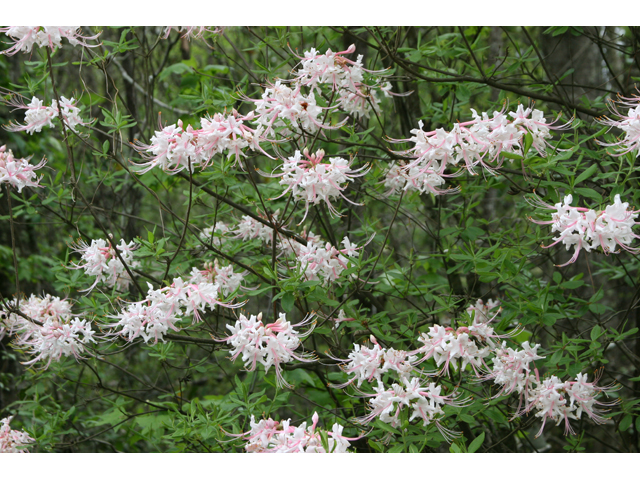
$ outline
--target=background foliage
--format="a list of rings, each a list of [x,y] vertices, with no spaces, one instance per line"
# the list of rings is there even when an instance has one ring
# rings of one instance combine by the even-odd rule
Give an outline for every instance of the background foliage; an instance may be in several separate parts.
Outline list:
[[[210,339],[226,336],[224,326],[235,314],[223,308],[171,339],[155,345],[120,340],[97,346],[84,361],[68,357],[44,371],[19,364],[28,358],[11,348],[6,336],[0,350],[0,417],[16,414],[12,427],[25,429],[38,441],[32,451],[221,452],[242,451],[244,443],[225,434],[248,432],[250,415],[305,421],[317,410],[326,429],[337,419],[354,438],[364,429],[353,418],[367,414],[366,399],[327,385],[347,380],[330,356],[346,359],[354,344],[366,342],[372,333],[384,346],[413,350],[419,332],[436,323],[456,325],[476,299],[500,299],[499,331],[521,323],[525,330],[515,340],[541,343],[544,359],[537,364],[544,374],[567,377],[604,368],[603,382],[618,381],[620,404],[606,415],[610,420],[600,427],[585,419],[576,422],[577,436],[564,437],[562,428],[549,425],[537,439],[540,420],[530,415],[510,420],[519,399],[505,396],[486,403],[496,390],[488,382],[461,384],[475,402],[453,413],[446,424],[463,434],[450,446],[435,429],[407,423],[399,430],[377,421],[366,428],[367,436],[351,443],[353,451],[487,451],[494,452],[575,451],[638,452],[639,445],[640,340],[639,336],[640,262],[635,254],[582,253],[575,263],[558,269],[572,255],[559,246],[544,250],[539,245],[551,243],[549,229],[528,220],[544,217],[526,201],[534,192],[551,205],[570,193],[586,208],[608,205],[616,193],[632,205],[640,205],[635,153],[615,157],[595,140],[614,141],[621,132],[604,128],[595,119],[607,114],[607,100],[634,95],[640,71],[639,30],[634,27],[544,28],[444,27],[231,28],[190,41],[174,32],[162,40],[163,29],[83,27],[85,34],[101,32],[99,48],[57,48],[48,63],[46,49],[0,58],[0,83],[5,100],[16,94],[52,100],[56,91],[80,99],[84,118],[96,118],[85,137],[49,130],[31,135],[0,130],[0,141],[20,156],[48,159],[41,188],[12,192],[20,295],[49,293],[74,300],[74,309],[98,327],[112,321],[118,300],[140,301],[147,281],[157,286],[212,259],[251,268],[245,284],[257,289],[239,293],[248,314],[283,312],[297,322],[313,311],[318,313],[318,326],[303,345],[320,357],[316,362],[285,365],[285,375],[293,389],[278,389],[273,371],[245,372],[240,361],[229,362],[227,347]],[[259,176],[253,168],[271,172],[278,162],[251,151],[244,170],[221,155],[202,173],[171,175],[155,170],[143,175],[132,174],[132,164],[142,161],[131,145],[136,139],[148,143],[159,123],[197,124],[203,114],[235,109],[246,114],[254,107],[242,97],[261,98],[263,83],[289,77],[305,50],[341,51],[354,43],[367,69],[387,71],[394,92],[412,94],[381,99],[379,115],[351,120],[317,141],[328,154],[372,164],[371,172],[351,185],[349,198],[362,206],[337,201],[342,217],[331,217],[324,206],[313,207],[302,226],[298,210],[287,228],[316,232],[337,246],[345,235],[361,245],[374,236],[341,282],[326,286],[300,277],[259,240],[227,242],[223,257],[199,241],[199,233],[220,219],[233,224],[244,214],[233,205],[242,205],[254,213],[282,191],[276,180]],[[573,119],[572,129],[553,133],[553,150],[544,158],[531,151],[524,160],[507,161],[497,176],[465,174],[450,181],[461,190],[453,195],[384,195],[383,174],[402,147],[387,140],[407,138],[421,119],[427,131],[471,119],[470,108],[491,113],[506,104],[533,103],[549,118]],[[81,271],[67,268],[77,257],[68,246],[75,240],[108,237],[139,243],[136,283],[127,293],[99,287],[86,296],[79,292],[91,285]],[[0,291],[6,300],[17,293],[5,189],[0,200]],[[267,203],[269,210],[293,213],[287,196]],[[0,122],[22,121],[22,112],[1,107]],[[299,147],[292,140],[270,149],[286,157]],[[356,321],[340,324],[330,321],[341,308]],[[457,371],[440,382],[452,388],[462,380]]]

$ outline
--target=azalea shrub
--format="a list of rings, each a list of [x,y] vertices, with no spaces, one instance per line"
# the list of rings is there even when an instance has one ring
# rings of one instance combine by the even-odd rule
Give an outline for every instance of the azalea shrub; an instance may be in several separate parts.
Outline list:
[[[0,27],[1,120],[0,197],[0,452],[441,452],[638,451],[640,364],[638,325],[640,202],[635,163],[640,151],[640,97],[633,84],[640,76],[633,54],[639,32],[634,28],[446,28]],[[572,56],[576,45],[598,57],[595,67]]]

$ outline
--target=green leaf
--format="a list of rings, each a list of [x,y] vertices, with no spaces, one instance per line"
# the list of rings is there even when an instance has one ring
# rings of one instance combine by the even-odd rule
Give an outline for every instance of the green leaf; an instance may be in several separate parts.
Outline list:
[[[176,74],[181,75],[185,73],[193,71],[192,67],[189,66],[184,63],[180,62],[167,67],[162,71],[158,77],[158,81],[163,81],[167,77],[172,74]]]
[[[481,434],[472,441],[468,448],[468,452],[470,453],[474,453],[480,448],[484,441],[485,435],[484,431]]]
[[[514,153],[501,151],[503,152],[500,152],[500,155],[508,159],[515,160],[523,160],[523,157],[520,155]]]
[[[578,185],[580,183],[593,176],[595,172],[596,172],[598,168],[597,164],[593,164],[577,177],[574,183],[574,185]]]
[[[601,334],[601,330],[600,326],[596,325],[591,331],[590,333],[590,337],[592,341],[594,341],[599,338]]]
[[[286,292],[282,298],[281,302],[282,306],[282,308],[286,314],[292,311],[295,301],[295,297],[292,293],[288,292]]]
[[[386,423],[385,423],[380,420],[376,420],[375,422],[375,426],[390,433],[397,435],[401,435],[400,431]]]
[[[533,142],[533,137],[531,133],[527,132],[524,137],[524,149],[523,149],[525,156],[528,152]]]
[[[575,188],[574,191],[578,194],[582,196],[590,198],[594,200],[599,204],[603,203],[603,198],[599,193],[592,189],[586,188]]]
[[[633,419],[632,415],[625,415],[621,421],[619,425],[619,431],[622,432],[627,430],[631,425]]]

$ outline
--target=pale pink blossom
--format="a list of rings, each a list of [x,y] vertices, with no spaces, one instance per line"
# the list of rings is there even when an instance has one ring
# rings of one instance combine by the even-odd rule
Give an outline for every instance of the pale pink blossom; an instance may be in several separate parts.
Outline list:
[[[194,267],[191,272],[190,283],[198,284],[204,282],[214,283],[218,285],[225,297],[236,291],[237,289],[242,288],[242,281],[248,272],[244,272],[238,273],[233,271],[233,265],[221,266],[216,258],[213,263],[209,262],[204,264],[204,269],[200,270]]]
[[[234,108],[229,116],[218,112],[211,117],[201,118],[201,128],[195,132],[197,136],[197,152],[203,162],[203,167],[208,165],[216,153],[227,154],[227,158],[235,157],[235,161],[242,167],[241,157],[247,157],[244,152],[247,148],[258,151],[272,159],[259,144],[265,140],[263,127],[259,125],[256,129],[250,128],[245,122],[255,120],[255,111],[243,117]]]
[[[177,124],[170,125],[155,133],[150,144],[144,144],[136,140],[134,147],[138,150],[147,162],[137,165],[144,168],[136,172],[142,174],[156,167],[170,174],[175,174],[185,169],[192,171],[197,166],[201,165],[203,157],[197,152],[196,139],[197,134],[189,124],[184,130],[181,119]]]
[[[202,39],[205,33],[217,34],[223,32],[223,27],[192,26],[166,26],[163,35],[164,39],[168,38],[173,30],[180,34],[181,38],[194,39]]]
[[[81,254],[81,262],[77,264],[72,264],[72,269],[83,269],[86,275],[97,277],[94,282],[89,288],[81,291],[91,291],[98,283],[103,282],[110,287],[116,286],[119,291],[126,290],[132,281],[130,276],[122,261],[131,269],[138,267],[140,263],[132,257],[136,246],[133,240],[127,244],[122,238],[117,246],[116,245],[120,258],[117,255],[111,242],[103,239],[92,240],[90,245],[80,239],[76,244],[72,245],[73,251]]]
[[[428,191],[434,194],[452,192],[435,189],[444,183],[444,178],[462,174],[465,170],[475,176],[475,166],[480,165],[492,174],[501,167],[504,160],[502,153],[524,155],[525,137],[530,134],[533,146],[541,156],[545,156],[551,129],[562,129],[569,125],[554,125],[557,120],[548,124],[540,111],[519,105],[516,111],[505,115],[503,111],[494,111],[492,118],[485,112],[480,115],[472,109],[473,120],[454,124],[450,131],[440,128],[427,132],[423,130],[423,122],[419,121],[419,128],[410,131],[413,135],[410,139],[391,140],[395,143],[407,142],[415,144],[410,149],[396,153],[408,157],[408,161],[395,168],[391,167],[384,184],[391,189],[392,194],[401,187],[405,190],[414,189],[422,193]],[[444,173],[449,166],[461,168],[452,173]]]
[[[346,373],[352,376],[347,382],[339,385],[331,385],[335,388],[344,388],[356,381],[359,388],[364,381],[369,382],[376,380],[378,383],[382,381],[382,375],[393,370],[401,377],[407,376],[413,371],[413,364],[418,358],[410,355],[407,351],[399,351],[392,348],[386,349],[381,347],[375,337],[371,335],[370,339],[373,345],[372,348],[355,344],[353,350],[349,355],[347,360],[335,359],[345,362],[339,366]]]
[[[459,394],[455,391],[448,395],[441,395],[442,387],[432,382],[424,385],[418,377],[401,376],[402,384],[394,383],[390,388],[386,388],[381,382],[374,389],[376,393],[366,395],[369,399],[370,413],[358,420],[365,424],[376,418],[395,427],[399,425],[399,416],[404,407],[412,408],[412,414],[410,419],[419,418],[423,421],[423,426],[434,423],[446,441],[450,443],[460,434],[444,427],[441,422],[445,415],[443,407],[447,405],[460,408],[471,404],[471,399],[458,400]]]
[[[486,322],[490,321],[489,313],[495,309],[500,306],[500,300],[495,300],[489,299],[485,305],[484,301],[482,299],[478,299],[474,305],[470,305],[466,310],[469,315],[474,315],[474,319],[479,322]]]
[[[78,45],[92,48],[98,46],[86,43],[87,41],[97,39],[100,34],[92,36],[82,36],[79,31],[80,27],[74,26],[13,26],[0,28],[0,33],[4,33],[14,41],[10,49],[5,50],[0,53],[11,56],[19,52],[29,53],[35,45],[42,47],[49,47],[52,51],[56,48],[62,46],[61,40],[65,37],[72,46]]]
[[[310,205],[316,205],[322,202],[326,203],[332,215],[340,216],[331,201],[341,197],[353,205],[360,205],[346,198],[343,193],[349,182],[353,182],[355,178],[365,175],[369,169],[368,164],[358,169],[351,169],[352,162],[339,157],[329,158],[329,162],[323,162],[325,153],[322,149],[311,155],[305,147],[303,154],[305,158],[301,157],[300,151],[296,151],[294,156],[287,158],[281,167],[282,174],[272,174],[271,176],[280,177],[280,184],[287,187],[282,194],[275,198],[280,198],[290,191],[296,201],[305,201],[305,214],[302,221],[306,218]]]
[[[270,419],[263,419],[257,422],[252,414],[250,424],[251,430],[238,436],[248,440],[244,450],[251,453],[345,453],[351,442],[362,437],[350,438],[342,435],[344,426],[334,423],[331,431],[326,432],[328,437],[327,448],[323,445],[320,431],[317,427],[319,420],[319,415],[314,413],[312,419],[313,424],[308,427],[305,421],[298,427],[291,425],[291,419],[280,422]]]
[[[551,224],[551,233],[558,232],[560,236],[553,238],[554,242],[546,246],[542,245],[543,248],[548,248],[562,242],[568,251],[572,245],[575,253],[567,263],[558,266],[565,266],[575,261],[582,249],[588,252],[600,246],[605,254],[618,253],[617,246],[631,253],[637,253],[640,249],[629,247],[630,243],[639,236],[633,233],[632,228],[639,223],[634,220],[639,216],[640,210],[630,210],[628,202],[622,202],[619,195],[615,195],[613,204],[599,211],[582,207],[572,207],[573,195],[566,195],[563,201],[551,206],[538,199],[533,201],[534,205],[555,210],[552,214],[552,220],[547,221],[531,220],[538,224]]]
[[[0,453],[28,453],[27,447],[34,443],[36,441],[29,434],[21,430],[12,430],[9,424],[13,418],[13,415],[0,420]]]
[[[350,262],[349,258],[357,258],[360,250],[365,247],[358,247],[350,242],[348,238],[344,237],[342,244],[346,247],[342,249],[337,249],[328,242],[324,245],[315,239],[309,239],[306,245],[298,245],[296,248],[296,257],[297,267],[303,274],[307,280],[320,280],[326,285],[337,280],[342,272],[349,267]]]
[[[618,128],[624,132],[624,138],[612,143],[606,143],[598,141],[599,145],[616,147],[617,152],[615,156],[623,155],[630,152],[635,154],[636,158],[640,153],[640,96],[635,96],[631,98],[621,97],[615,102],[610,102],[608,106],[612,114],[618,119],[612,119],[606,118],[597,120],[600,124]],[[628,109],[626,116],[619,110],[624,107]]]
[[[218,248],[222,247],[229,238],[229,234],[233,232],[226,223],[221,221],[217,221],[213,227],[204,228],[199,236],[202,241],[206,243],[210,243],[214,246]]]
[[[5,144],[0,149],[0,184],[6,183],[12,186],[21,192],[24,187],[41,187],[38,182],[40,181],[35,172],[46,164],[45,158],[39,163],[35,165],[29,163],[30,157],[26,159],[19,159],[14,157],[12,151],[7,149]]]
[[[281,80],[277,80],[275,84],[268,84],[260,100],[246,99],[256,104],[255,115],[253,122],[263,127],[265,135],[275,136],[275,128],[286,127],[280,134],[286,134],[291,131],[300,132],[300,128],[309,133],[315,133],[319,128],[326,129],[335,129],[343,126],[344,122],[334,126],[323,124],[319,116],[323,114],[323,109],[316,104],[314,93],[312,92],[307,95],[302,95],[300,84],[294,84],[292,88],[284,84]]]
[[[313,330],[315,323],[304,333],[300,333],[293,328],[309,325],[314,315],[309,315],[301,322],[293,325],[286,320],[286,315],[282,312],[275,322],[265,325],[262,321],[262,312],[257,317],[253,314],[248,318],[241,314],[235,325],[226,325],[232,334],[228,337],[220,339],[232,346],[231,357],[232,362],[240,355],[247,371],[254,371],[259,363],[265,367],[265,373],[274,365],[278,385],[287,387],[291,387],[282,376],[282,364],[296,360],[304,362],[311,362],[316,359],[309,353],[296,353],[295,350],[302,344],[300,339],[309,335]]]
[[[41,368],[47,369],[53,361],[59,361],[62,356],[73,356],[77,359],[81,358],[86,346],[91,342],[95,343],[91,324],[86,320],[81,320],[71,313],[71,304],[67,301],[47,294],[43,298],[32,295],[26,300],[19,302],[19,311],[34,322],[14,313],[5,314],[5,319],[1,321],[7,328],[10,334],[17,334],[13,344],[19,348],[26,350],[27,354],[33,357],[30,361],[24,362],[28,366],[42,360],[47,363]],[[8,304],[14,308],[16,304],[14,299]]]
[[[193,282],[186,282],[180,277],[174,278],[171,285],[155,290],[152,285],[148,283],[148,293],[144,301],[128,303],[125,309],[116,315],[111,317],[118,321],[105,326],[120,329],[111,335],[119,335],[125,337],[129,342],[141,337],[147,343],[151,342],[166,341],[164,337],[170,329],[177,332],[181,329],[177,324],[185,317],[192,316],[192,324],[202,320],[201,315],[208,310],[213,311],[217,305],[228,308],[237,308],[243,304],[232,305],[219,300],[221,286],[217,283],[213,283],[199,273]]]

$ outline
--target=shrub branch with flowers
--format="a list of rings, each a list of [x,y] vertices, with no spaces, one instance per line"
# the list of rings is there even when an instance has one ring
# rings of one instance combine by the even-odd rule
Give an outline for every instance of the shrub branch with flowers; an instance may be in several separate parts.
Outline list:
[[[631,86],[615,80],[620,96],[570,93],[559,82],[542,81],[549,69],[537,51],[555,37],[576,36],[588,47],[601,47],[615,32],[620,66],[636,30],[450,28],[445,33],[426,28],[258,28],[180,27],[152,28],[0,27],[0,72],[3,128],[0,150],[0,277],[0,422],[0,451],[397,452],[638,451],[640,377],[638,219],[640,200],[636,171],[640,99]],[[518,56],[505,46],[536,45]]]

